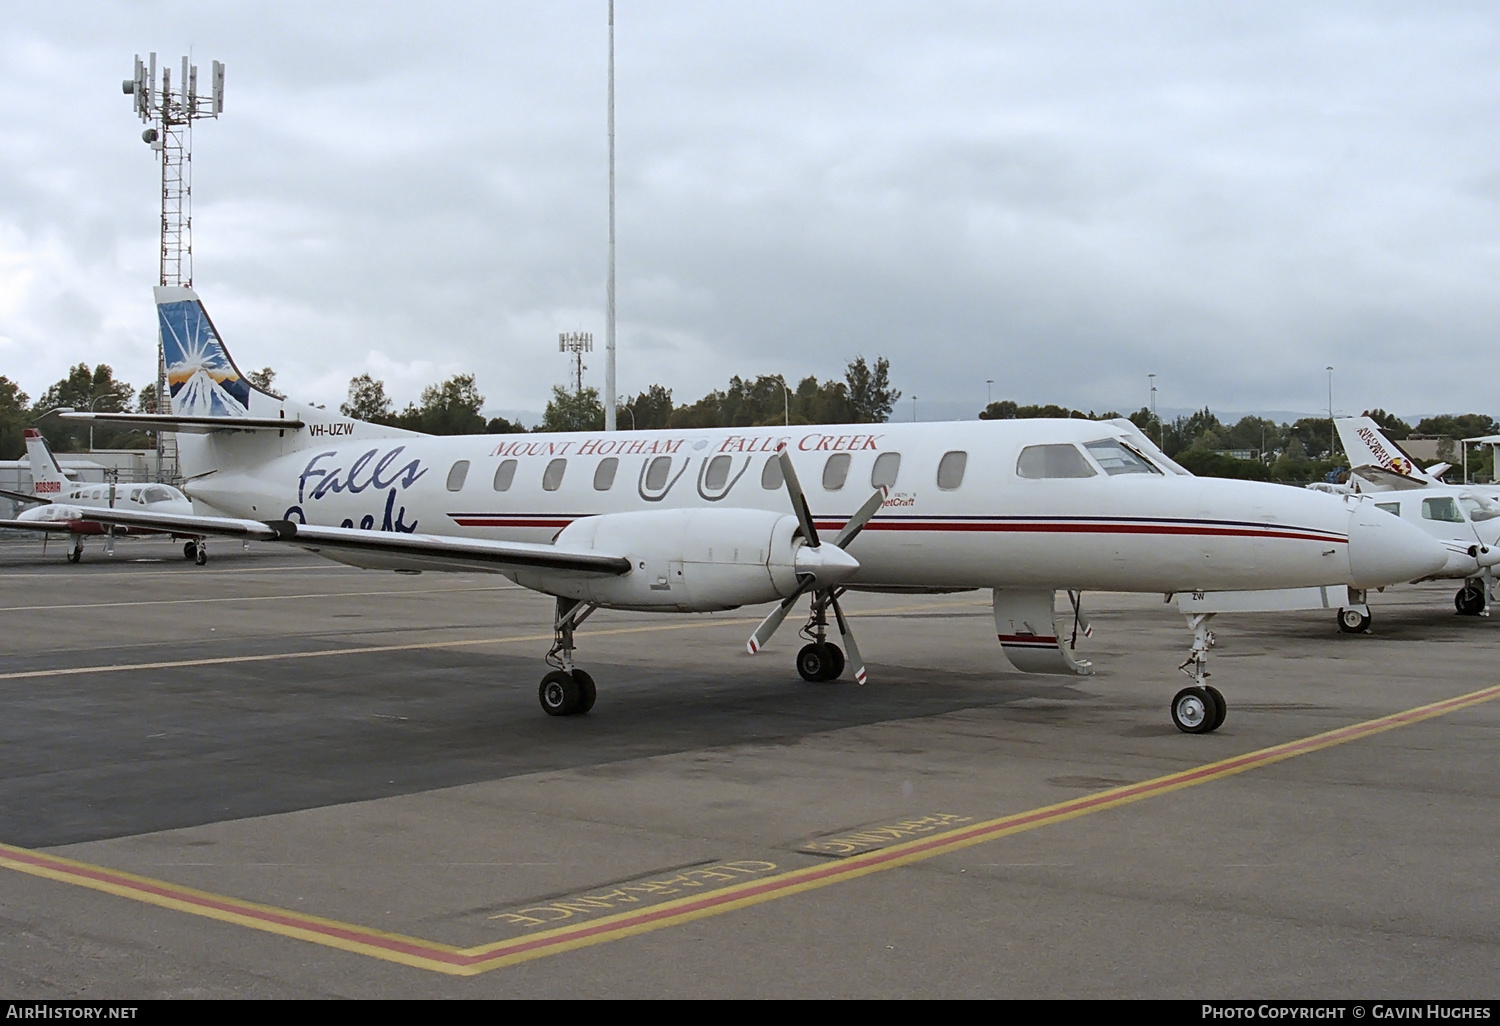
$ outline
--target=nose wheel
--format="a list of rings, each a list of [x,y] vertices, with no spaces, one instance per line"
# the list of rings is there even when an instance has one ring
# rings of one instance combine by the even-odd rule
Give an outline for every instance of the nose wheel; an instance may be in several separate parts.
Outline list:
[[[596,606],[575,600],[558,598],[554,623],[554,645],[544,658],[554,669],[543,677],[539,686],[538,697],[543,710],[550,716],[567,716],[588,713],[594,705],[597,695],[596,685],[591,676],[573,664],[574,631],[594,610]]]
[[[1466,616],[1479,616],[1486,612],[1486,596],[1483,584],[1470,581],[1455,594],[1455,607],[1458,614]]]
[[[1170,711],[1174,725],[1183,732],[1197,734],[1210,733],[1222,726],[1227,714],[1227,704],[1219,690],[1205,683],[1209,673],[1206,667],[1208,650],[1215,645],[1215,635],[1206,628],[1213,613],[1189,614],[1188,622],[1194,633],[1194,640],[1188,657],[1179,669],[1194,680],[1194,685],[1180,690],[1172,701]]]

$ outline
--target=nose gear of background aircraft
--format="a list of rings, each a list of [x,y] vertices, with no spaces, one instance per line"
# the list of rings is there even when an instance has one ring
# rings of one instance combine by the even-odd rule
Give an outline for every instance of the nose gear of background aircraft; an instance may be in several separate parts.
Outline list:
[[[766,644],[804,593],[813,592],[809,621],[800,633],[812,641],[797,654],[798,675],[811,682],[836,679],[845,667],[844,653],[826,641],[827,611],[831,606],[857,683],[864,684],[867,678],[864,663],[847,621],[837,600],[844,591],[836,586],[858,569],[858,563],[844,551],[884,503],[884,489],[877,489],[851,518],[833,540],[830,551],[823,546],[791,460],[784,446],[777,455],[784,482],[805,543],[796,553],[798,588],[764,619],[747,642],[747,650],[754,655]]]

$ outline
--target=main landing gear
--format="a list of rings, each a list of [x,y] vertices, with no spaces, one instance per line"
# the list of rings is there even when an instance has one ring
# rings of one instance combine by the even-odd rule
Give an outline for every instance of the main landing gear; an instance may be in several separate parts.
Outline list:
[[[1484,579],[1474,578],[1466,581],[1465,585],[1455,595],[1455,607],[1458,615],[1471,616],[1488,616],[1488,599]]]
[[[594,604],[558,597],[554,624],[554,644],[547,654],[546,662],[555,668],[543,677],[538,690],[539,702],[546,713],[553,716],[566,716],[586,713],[593,707],[597,694],[595,683],[590,675],[575,666],[572,659],[574,648],[574,630],[597,608]]]
[[[1207,651],[1215,645],[1215,635],[1206,628],[1214,613],[1199,613],[1188,616],[1188,624],[1195,634],[1187,660],[1178,668],[1195,681],[1193,685],[1178,692],[1171,702],[1171,717],[1178,729],[1187,733],[1210,733],[1222,726],[1227,714],[1227,705],[1221,692],[1205,683],[1210,675],[1206,668]]]
[[[192,561],[199,566],[207,565],[208,557],[205,538],[194,541],[188,541],[184,546],[183,550],[184,558]]]
[[[82,535],[77,535],[72,546],[67,555],[67,560],[71,563],[80,563],[83,552],[83,539]]]
[[[797,653],[796,664],[799,675],[811,684],[836,680],[843,674],[846,664],[844,653],[837,645],[827,641],[827,613],[835,597],[831,589],[814,592],[808,621],[799,634],[810,642]]]

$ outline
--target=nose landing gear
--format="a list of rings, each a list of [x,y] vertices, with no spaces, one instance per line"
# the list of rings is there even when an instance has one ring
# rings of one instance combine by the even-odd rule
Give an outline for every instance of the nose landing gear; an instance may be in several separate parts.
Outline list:
[[[1206,628],[1214,613],[1198,613],[1188,616],[1188,625],[1194,632],[1194,640],[1187,659],[1178,668],[1194,680],[1194,685],[1179,691],[1171,703],[1171,717],[1178,729],[1186,733],[1210,733],[1222,726],[1227,714],[1227,705],[1220,691],[1206,684],[1209,673],[1206,668],[1207,652],[1216,642],[1214,634]]]

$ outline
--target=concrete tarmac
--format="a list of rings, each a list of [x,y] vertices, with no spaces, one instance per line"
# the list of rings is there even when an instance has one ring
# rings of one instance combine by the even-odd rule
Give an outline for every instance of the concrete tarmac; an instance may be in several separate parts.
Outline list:
[[[70,566],[58,546],[0,541],[0,838],[0,932],[0,996],[19,998],[303,997],[876,997],[1495,998],[1500,969],[1498,622],[1454,616],[1451,583],[1404,587],[1373,596],[1374,634],[1339,635],[1331,612],[1219,617],[1210,668],[1230,707],[1215,735],[1181,735],[1167,717],[1190,635],[1161,596],[1085,595],[1095,632],[1081,647],[1098,672],[1086,678],[1030,677],[1005,668],[984,594],[847,597],[871,683],[806,684],[794,674],[795,616],[759,657],[743,649],[764,608],[696,617],[597,612],[579,633],[579,661],[598,681],[599,702],[587,717],[547,718],[537,703],[552,602],[493,576],[361,573],[308,556],[219,546],[201,569],[163,541],[133,541]],[[1398,714],[1485,689],[1492,692],[1423,717]]]

